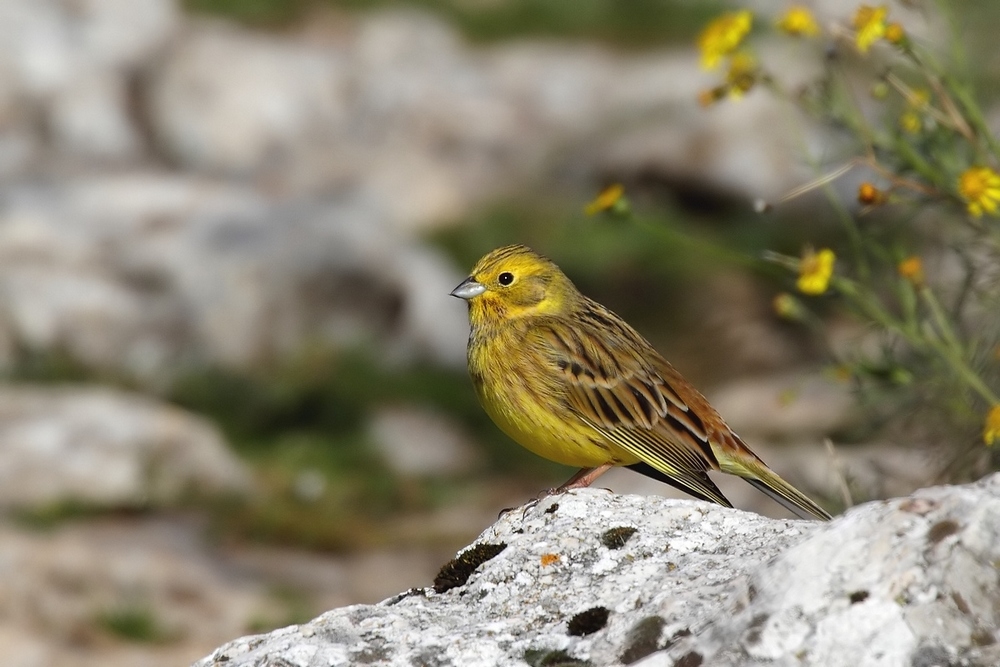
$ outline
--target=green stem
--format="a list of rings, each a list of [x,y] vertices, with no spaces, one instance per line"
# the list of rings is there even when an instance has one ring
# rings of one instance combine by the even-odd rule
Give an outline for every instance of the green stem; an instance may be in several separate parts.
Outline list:
[[[951,92],[959,101],[969,120],[972,124],[978,136],[985,140],[994,157],[1000,159],[1000,144],[989,128],[978,106],[964,87],[954,83],[949,79],[945,77],[944,82]]]
[[[895,152],[901,157],[905,159],[911,168],[930,183],[936,184],[941,187],[941,180],[940,169],[936,169],[915,150],[907,141],[901,139],[895,142],[891,142],[887,141],[879,142],[879,146],[890,153]],[[947,190],[951,188],[950,187],[943,188]]]
[[[957,353],[961,355],[963,348],[940,304],[929,287],[923,286],[920,290],[920,295],[928,307],[934,323],[945,342]]]
[[[866,316],[886,330],[895,333],[917,348],[924,348],[926,345],[917,332],[895,320],[870,296],[862,293],[855,282],[845,278],[835,277],[832,281],[834,288],[850,300]]]
[[[924,286],[920,291],[922,297],[931,313],[935,325],[941,336],[940,341],[930,341],[961,378],[987,401],[991,404],[999,403],[997,396],[968,364],[964,357],[964,350],[942,307],[929,287]]]
[[[847,209],[843,201],[838,197],[831,184],[827,183],[823,187],[824,191],[831,206],[833,208],[848,236],[857,267],[858,275],[865,283],[870,280],[871,273],[865,253],[863,239],[854,217]]]
[[[940,355],[950,366],[955,373],[990,405],[1000,404],[1000,399],[966,362],[960,355],[942,341],[930,339],[931,345],[936,348]]]

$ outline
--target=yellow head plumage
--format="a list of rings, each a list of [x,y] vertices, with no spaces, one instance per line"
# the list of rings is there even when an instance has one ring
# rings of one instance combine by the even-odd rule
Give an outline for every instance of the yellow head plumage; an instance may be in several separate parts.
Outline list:
[[[580,296],[574,285],[554,262],[523,245],[509,245],[492,251],[480,259],[467,279],[452,291],[451,295],[468,300],[471,321],[474,326],[494,324],[527,316],[563,313],[575,306]]]

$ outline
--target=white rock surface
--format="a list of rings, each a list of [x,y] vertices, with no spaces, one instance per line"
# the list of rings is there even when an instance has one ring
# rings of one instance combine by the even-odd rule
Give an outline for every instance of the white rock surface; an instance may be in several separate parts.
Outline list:
[[[103,72],[97,75],[83,77],[53,96],[47,117],[53,140],[69,153],[87,158],[111,160],[139,159],[142,147],[139,133],[129,114],[128,93],[124,77],[117,77]]]
[[[476,545],[507,545],[449,590],[414,589],[376,605],[361,605],[333,610],[306,624],[232,641],[196,664],[200,667],[287,664],[304,667],[358,664],[516,665],[577,664],[612,665],[643,660],[643,665],[813,665],[827,667],[881,665],[996,665],[1000,661],[998,561],[1000,557],[1000,474],[973,485],[924,489],[909,497],[859,506],[828,523],[774,520],[702,503],[615,495],[599,490],[578,491],[545,500],[525,512],[512,511],[481,535]],[[636,531],[621,546],[608,538],[608,529],[631,527]],[[600,616],[607,611],[607,621],[581,622],[581,611]]]
[[[380,342],[393,360],[422,358],[453,365],[463,365],[467,326],[464,308],[447,294],[463,277],[442,255],[417,242],[408,240],[382,222],[376,208],[356,197],[273,201],[246,187],[153,172],[76,179],[62,186],[21,188],[0,199],[0,352],[11,357],[15,343],[33,350],[60,350],[89,365],[121,371],[154,384],[195,363],[245,369],[300,349],[304,343],[321,341],[336,347]]]
[[[20,386],[0,388],[0,506],[24,508],[66,501],[112,507],[137,507],[176,502],[192,490],[204,494],[247,491],[250,480],[244,465],[232,454],[217,430],[203,419],[146,397],[92,387],[33,388]]]
[[[459,218],[474,205],[556,171],[580,174],[633,173],[655,165],[682,178],[691,176],[752,196],[770,196],[795,184],[806,173],[792,158],[796,151],[773,118],[784,105],[762,94],[742,105],[722,105],[708,114],[695,103],[698,91],[712,82],[699,69],[693,47],[629,57],[596,46],[526,42],[477,49],[465,43],[454,29],[421,12],[380,12],[308,40],[252,34],[211,23],[193,24],[157,66],[149,84],[149,125],[161,150],[187,169],[234,175],[254,175],[292,193],[339,185],[354,188],[384,203],[390,223],[405,229],[424,229]]]
[[[43,157],[68,158],[135,159],[142,148],[127,91],[128,82],[165,47],[180,27],[180,13],[175,0],[5,0],[0,3],[0,133],[19,138],[19,155],[0,159],[0,165],[24,167]],[[43,153],[43,144],[49,144],[57,150]],[[89,170],[94,164],[84,162]],[[46,126],[48,133],[38,131]]]
[[[222,24],[208,24],[191,30],[163,63],[150,93],[151,121],[163,148],[175,159],[188,166],[242,174],[267,166],[287,166],[306,151],[337,151],[336,139],[346,128],[347,74],[335,51],[318,49],[289,40],[255,34]]]

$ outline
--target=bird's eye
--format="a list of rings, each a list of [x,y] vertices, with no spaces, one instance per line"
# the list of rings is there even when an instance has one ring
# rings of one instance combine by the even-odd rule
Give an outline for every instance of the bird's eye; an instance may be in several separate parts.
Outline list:
[[[514,275],[509,272],[502,272],[498,277],[498,281],[500,285],[507,286],[513,283],[514,279]]]

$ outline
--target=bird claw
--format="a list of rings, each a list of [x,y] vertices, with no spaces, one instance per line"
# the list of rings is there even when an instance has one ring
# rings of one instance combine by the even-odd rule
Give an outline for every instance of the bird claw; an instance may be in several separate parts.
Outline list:
[[[566,489],[558,487],[544,489],[533,498],[529,500],[521,506],[522,510],[522,521],[526,516],[527,512],[534,507],[541,501],[550,496],[563,494]],[[515,507],[509,507],[501,510],[498,515],[498,520],[510,512],[519,508]]]
[[[547,488],[538,493],[535,498],[531,499],[523,505],[522,518],[525,518],[528,511],[537,505],[546,498],[555,495],[560,495],[564,493],[566,489],[558,488]]]

